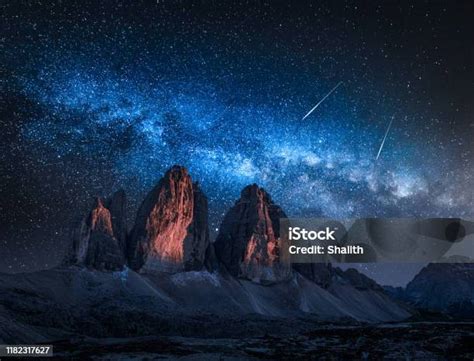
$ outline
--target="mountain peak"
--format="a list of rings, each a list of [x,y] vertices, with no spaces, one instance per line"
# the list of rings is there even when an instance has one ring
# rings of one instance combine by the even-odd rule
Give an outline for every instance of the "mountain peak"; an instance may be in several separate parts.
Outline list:
[[[207,200],[196,184],[195,186],[186,168],[175,165],[166,172],[164,176],[146,197],[139,209],[134,227],[130,238],[128,254],[132,268],[147,271],[162,271],[173,272],[202,267],[206,249],[209,243],[207,215]]]
[[[104,205],[103,200],[98,196],[95,201],[95,205],[90,214],[89,222],[90,224],[91,230],[102,232],[111,236],[113,236],[112,218],[110,212]]]
[[[190,176],[188,170],[184,166],[178,165],[174,165],[168,169],[165,173],[165,177],[174,177],[178,178],[183,177],[188,177]]]
[[[69,252],[67,258],[67,263],[82,265],[101,270],[119,270],[125,265],[124,245],[125,240],[123,235],[115,225],[118,224],[125,224],[124,215],[125,204],[118,208],[116,207],[117,201],[116,193],[109,201],[96,197],[90,211],[73,230],[72,239],[72,248]],[[124,193],[122,201],[125,202]]]
[[[232,275],[252,280],[258,283],[276,282],[288,278],[291,272],[288,260],[282,258],[281,252],[282,246],[279,234],[279,219],[286,216],[280,207],[272,202],[271,198],[267,192],[256,184],[252,184],[243,189],[240,197],[232,208],[226,214],[215,243],[216,255],[220,261]]]
[[[241,192],[241,197],[239,201],[242,201],[256,199],[270,203],[272,203],[271,197],[270,196],[266,191],[264,188],[260,187],[255,183],[253,183],[243,188]]]

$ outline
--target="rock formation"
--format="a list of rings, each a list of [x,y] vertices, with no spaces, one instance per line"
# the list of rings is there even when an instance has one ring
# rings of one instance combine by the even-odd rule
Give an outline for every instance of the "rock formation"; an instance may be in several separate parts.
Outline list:
[[[231,275],[252,280],[258,283],[269,283],[287,279],[291,274],[291,269],[288,257],[281,252],[282,246],[280,238],[279,219],[286,217],[281,208],[274,204],[266,191],[254,184],[246,187],[242,190],[240,198],[231,209],[227,212],[214,245],[217,257]]]
[[[383,292],[383,288],[370,278],[353,268],[350,268],[344,271],[336,267],[337,268],[332,268],[333,272],[333,277],[332,282],[337,283],[344,284],[348,284],[354,287],[359,290],[370,290]]]
[[[431,263],[422,269],[407,286],[404,293],[404,300],[419,308],[434,311],[442,312],[464,317],[474,315],[474,265],[471,260],[466,258],[470,262],[462,263]]]
[[[131,234],[127,252],[130,265],[133,269],[140,270],[145,272],[154,271],[174,272],[200,269],[204,266],[206,251],[209,246],[209,241],[207,200],[197,184],[193,184],[190,176],[184,167],[173,166],[146,197],[139,209],[134,227]]]
[[[125,219],[125,195],[122,190],[113,195],[110,201],[105,201],[100,198],[96,199],[90,213],[80,221],[79,225],[73,230],[73,236],[72,249],[68,255],[67,263],[88,266],[100,270],[117,270],[122,269],[125,263],[125,258],[124,249],[126,232]]]

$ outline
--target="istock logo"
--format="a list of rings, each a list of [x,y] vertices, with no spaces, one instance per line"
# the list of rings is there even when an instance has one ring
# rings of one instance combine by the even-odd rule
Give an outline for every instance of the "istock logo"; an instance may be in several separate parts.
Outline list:
[[[328,240],[337,241],[333,234],[336,232],[337,228],[331,230],[330,227],[326,227],[325,230],[321,230],[317,231],[311,230],[309,231],[304,228],[296,227],[289,227],[289,240]]]

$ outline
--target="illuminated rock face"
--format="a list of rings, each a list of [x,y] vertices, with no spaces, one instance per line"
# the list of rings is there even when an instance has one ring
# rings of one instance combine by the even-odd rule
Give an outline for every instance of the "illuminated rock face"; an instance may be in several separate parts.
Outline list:
[[[134,227],[131,234],[128,246],[128,255],[130,266],[134,269],[146,272],[158,271],[173,272],[201,269],[204,263],[206,250],[209,245],[209,240],[207,216],[207,200],[200,190],[197,184],[193,185],[191,178],[185,168],[179,166],[175,166],[170,169],[150,193],[146,197],[139,209]]]
[[[254,184],[243,189],[240,198],[228,212],[225,217],[214,245],[217,257],[231,275],[248,279],[258,283],[268,283],[280,281],[288,278],[292,274],[288,258],[281,253],[283,246],[279,237],[279,219],[286,217],[280,207],[274,204],[266,191]]]
[[[97,198],[95,206],[90,214],[90,227],[92,231],[104,233],[106,235],[113,237],[112,220],[111,214],[109,210],[104,206],[101,198]]]
[[[125,263],[124,247],[125,237],[118,229],[114,228],[114,219],[116,224],[121,224],[124,220],[124,214],[125,204],[119,206],[116,193],[109,202],[104,202],[101,198],[97,198],[90,212],[79,224],[73,231],[73,240],[72,251],[69,253],[67,262],[70,264],[84,265],[99,270],[117,270],[122,269]],[[107,204],[114,204],[113,212],[104,205]],[[120,199],[120,202],[125,202],[124,194]]]

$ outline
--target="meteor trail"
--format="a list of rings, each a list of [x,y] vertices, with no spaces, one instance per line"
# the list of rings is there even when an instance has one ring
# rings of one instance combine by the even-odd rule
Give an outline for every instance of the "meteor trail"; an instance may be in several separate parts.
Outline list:
[[[339,87],[343,82],[341,81],[332,89],[309,111],[302,119],[303,120],[309,116],[323,101]]]
[[[376,158],[377,161],[379,157],[383,148],[385,142],[388,134],[390,130],[393,120],[393,116],[391,120],[386,131],[383,139],[378,152]]]

